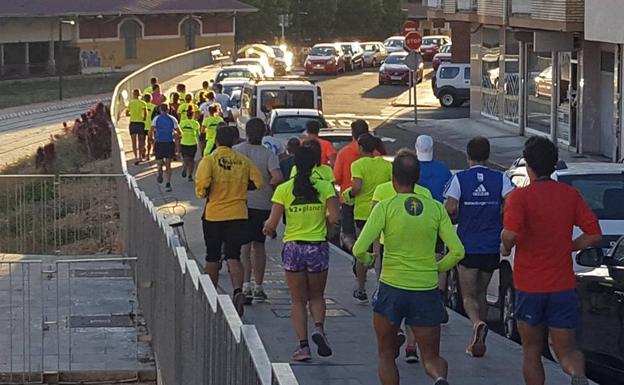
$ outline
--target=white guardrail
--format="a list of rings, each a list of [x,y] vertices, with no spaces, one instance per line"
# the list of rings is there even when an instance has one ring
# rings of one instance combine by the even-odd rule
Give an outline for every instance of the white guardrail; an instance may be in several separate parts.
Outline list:
[[[193,50],[161,60],[143,68],[121,81],[114,90],[111,103],[111,117],[116,129],[113,139],[112,154],[115,167],[126,176],[120,179],[118,189],[122,240],[125,255],[138,258],[137,271],[139,301],[151,336],[160,382],[165,385],[207,384],[212,385],[298,385],[297,381],[289,364],[272,364],[254,325],[243,325],[229,296],[218,294],[211,281],[195,260],[189,257],[172,230],[148,196],[139,188],[135,178],[128,173],[120,131],[116,124],[125,107],[125,97],[135,88],[142,89],[153,75],[165,81],[192,70],[215,63],[220,55],[219,46],[210,46]]]

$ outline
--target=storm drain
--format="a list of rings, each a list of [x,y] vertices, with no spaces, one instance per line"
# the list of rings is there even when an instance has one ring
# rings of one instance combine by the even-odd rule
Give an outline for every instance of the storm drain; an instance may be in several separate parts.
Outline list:
[[[72,270],[72,277],[79,278],[127,278],[134,277],[134,273],[131,269],[123,268],[116,268],[112,269],[82,269]]]
[[[122,315],[100,315],[78,316],[70,316],[70,328],[117,328],[134,327],[135,325],[134,320],[127,314]]]

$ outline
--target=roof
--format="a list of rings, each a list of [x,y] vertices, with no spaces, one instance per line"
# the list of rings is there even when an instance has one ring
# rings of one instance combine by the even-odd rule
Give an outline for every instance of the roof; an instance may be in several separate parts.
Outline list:
[[[571,162],[567,164],[567,168],[563,168],[556,171],[557,175],[575,175],[598,174],[624,174],[624,164],[618,163],[594,162]]]
[[[30,0],[28,1],[0,1],[0,17],[41,17],[90,15],[151,14],[193,13],[256,12],[256,8],[237,0],[109,0],[105,1],[97,0]]]
[[[317,117],[322,116],[322,112],[318,110],[314,109],[305,109],[283,108],[276,108],[271,111],[276,115],[279,116],[312,116]]]
[[[258,86],[269,87],[297,87],[301,86],[310,87],[315,85],[308,80],[288,79],[281,79],[279,80],[259,80],[254,83]]]
[[[232,78],[228,77],[219,82],[220,84],[225,85],[239,85],[246,84],[250,80],[246,78],[230,77]]]

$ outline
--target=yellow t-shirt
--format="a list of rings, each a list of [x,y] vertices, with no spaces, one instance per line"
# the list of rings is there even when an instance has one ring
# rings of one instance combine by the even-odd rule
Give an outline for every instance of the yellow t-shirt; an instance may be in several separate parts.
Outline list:
[[[195,114],[198,110],[198,106],[194,103],[190,103],[182,102],[179,106],[177,110],[178,116],[186,116],[187,111],[189,106],[191,106],[193,110],[193,111]]]
[[[362,186],[361,190],[354,200],[354,220],[366,220],[370,214],[371,210],[371,203],[374,192],[378,185],[392,180],[392,164],[381,157],[364,157],[354,162],[351,166],[352,179],[362,179]]]
[[[200,125],[198,121],[191,119],[186,118],[180,122],[181,138],[180,145],[190,146],[197,145],[197,142],[200,130]]]
[[[228,147],[220,146],[209,156],[203,157],[199,164],[195,178],[195,191],[198,198],[208,198],[204,216],[206,220],[216,222],[244,219],[248,219],[247,200],[248,183],[253,182],[257,189],[261,189],[264,183],[262,175],[250,159]]]
[[[153,92],[153,87],[151,86],[146,87],[143,91],[143,94],[152,94]]]
[[[194,100],[197,102],[199,102],[200,98],[200,96],[202,93],[206,94],[211,91],[202,88],[196,92],[194,96]]]
[[[204,156],[209,155],[211,151],[215,144],[216,137],[216,133],[218,124],[224,121],[222,117],[218,116],[211,116],[204,118],[201,126],[205,128],[206,140],[206,145],[204,151]]]
[[[305,241],[312,242],[325,241],[327,233],[326,215],[327,211],[327,200],[336,196],[334,188],[332,184],[326,181],[312,178],[312,182],[318,193],[318,199],[310,201],[303,197],[295,197],[293,192],[294,188],[294,180],[292,179],[278,186],[275,191],[272,200],[275,203],[284,206],[286,222],[284,237],[282,242],[299,241]]]
[[[314,167],[312,171],[312,176],[311,174],[312,179],[318,179],[326,181],[334,184],[336,180],[332,169],[329,165],[322,164],[322,165]],[[293,166],[291,170],[290,178],[294,178],[297,174],[297,167]]]
[[[146,103],[147,111],[147,113],[145,123],[145,130],[148,131],[150,130],[152,122],[153,121],[152,116],[153,112],[156,107],[156,105],[151,103]]]
[[[130,114],[130,122],[136,123],[137,122],[144,122],[147,120],[144,116],[144,114],[147,110],[146,104],[143,100],[137,99],[131,99],[128,104],[127,108]]]

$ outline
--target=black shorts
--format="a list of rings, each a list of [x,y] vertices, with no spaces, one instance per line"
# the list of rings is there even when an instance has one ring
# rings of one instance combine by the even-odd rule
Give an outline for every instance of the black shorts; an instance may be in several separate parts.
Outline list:
[[[500,255],[497,253],[493,254],[465,254],[465,256],[460,262],[461,265],[467,268],[473,269],[477,269],[486,272],[492,272],[498,269],[500,265]]]
[[[248,242],[249,237],[246,233],[246,220],[219,221],[219,222],[208,221],[202,216],[202,224],[205,244],[206,246],[206,262],[219,262],[222,254],[222,246],[224,249],[226,259],[232,259],[236,260],[240,259],[241,246]]]
[[[131,135],[146,135],[145,127],[145,123],[143,122],[130,122],[129,129]]]
[[[154,147],[155,156],[157,160],[167,159],[170,160],[174,158],[175,152],[175,146],[174,142],[155,142]]]
[[[341,207],[341,229],[343,234],[348,234],[355,235],[356,231],[355,229],[354,216],[354,208],[352,205],[342,204]]]
[[[264,210],[254,209],[248,208],[247,230],[248,236],[250,242],[265,243],[266,237],[263,233],[264,222],[269,218],[270,214],[270,210]]]
[[[181,153],[183,158],[188,159],[194,159],[197,151],[197,145],[181,145],[180,147]]]

